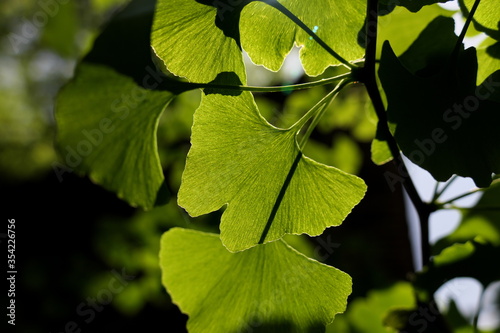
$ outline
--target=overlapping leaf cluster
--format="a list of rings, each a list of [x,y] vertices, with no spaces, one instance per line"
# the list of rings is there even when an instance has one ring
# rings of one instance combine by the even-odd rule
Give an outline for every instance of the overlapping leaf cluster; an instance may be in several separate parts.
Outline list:
[[[190,89],[204,88],[200,107],[195,111],[189,150],[178,196],[178,204],[194,217],[224,208],[220,224],[221,236],[175,228],[165,233],[162,239],[160,259],[163,275],[162,281],[175,303],[189,316],[189,332],[235,332],[255,329],[261,332],[320,332],[337,314],[345,311],[347,298],[351,292],[351,279],[347,274],[306,257],[289,247],[282,239],[286,234],[320,235],[326,228],[339,225],[364,196],[366,187],[362,179],[333,167],[319,163],[304,155],[301,137],[311,129],[337,91],[333,91],[289,128],[274,127],[262,116],[251,93],[247,91],[243,51],[257,64],[276,72],[294,45],[300,47],[300,59],[305,72],[311,76],[319,75],[331,66],[351,63],[363,57],[367,37],[363,33],[366,1],[330,0],[326,1],[198,0],[160,0],[147,2],[133,1],[95,41],[93,49],[79,65],[75,79],[66,86],[58,98],[57,114],[59,147],[67,168],[85,174],[132,205],[148,209],[163,203],[166,186],[156,142],[158,119],[175,96]],[[398,57],[388,42],[381,44],[379,76],[387,101],[387,114],[392,133],[384,133],[373,146],[374,160],[383,164],[392,157],[383,141],[394,138],[402,152],[442,182],[455,174],[472,177],[478,186],[489,187],[493,173],[500,174],[499,125],[500,98],[497,41],[482,50],[464,49],[450,18],[438,17],[430,23],[408,49]],[[432,292],[439,287],[428,282],[444,275],[440,267],[472,262],[484,253],[498,253],[497,237],[490,232],[475,243],[452,245],[456,240],[469,241],[476,236],[468,233],[478,222],[468,214],[461,227],[449,237],[448,247],[417,283]],[[474,21],[477,29],[498,40],[498,31],[491,13],[498,13],[499,6],[486,1]],[[405,296],[396,302],[405,309],[387,316],[389,325],[407,316],[415,301],[408,285],[399,285]],[[397,4],[413,12],[421,11],[423,6],[445,1],[401,1]],[[366,305],[359,300],[346,318],[354,320],[366,312]],[[366,304],[380,300],[386,310],[385,292],[368,297]],[[493,186],[485,200],[496,201],[498,197]],[[460,1],[464,12],[471,8],[473,1]],[[389,12],[394,10],[394,4],[383,1]],[[442,11],[433,7],[433,17]],[[115,39],[118,30],[123,40]],[[157,72],[158,65],[167,75]],[[485,237],[491,244],[482,244]]]

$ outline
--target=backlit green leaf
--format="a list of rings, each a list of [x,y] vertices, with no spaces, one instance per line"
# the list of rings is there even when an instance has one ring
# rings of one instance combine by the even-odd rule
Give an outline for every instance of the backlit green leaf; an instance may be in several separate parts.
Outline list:
[[[254,63],[263,65],[272,70],[277,71],[294,45],[301,47],[300,53],[302,64],[307,74],[315,76],[321,74],[328,66],[341,64],[340,62],[327,52],[297,25],[283,14],[270,6],[264,1],[254,1],[245,7],[242,12],[240,25],[242,46],[246,50]],[[358,33],[362,30],[366,8],[366,1],[358,0],[288,0],[279,2],[294,14],[330,46],[335,51],[347,60],[355,60],[363,57],[364,51],[358,44]]]
[[[179,204],[194,216],[206,214],[229,204],[222,217],[220,228],[222,242],[232,251],[237,251],[281,238],[285,233],[319,235],[328,227],[339,225],[363,197],[366,189],[364,182],[360,178],[345,173],[335,168],[320,164],[302,155],[296,144],[297,128],[285,130],[274,127],[260,116],[251,94],[246,92],[238,96],[204,95],[200,107],[195,113],[191,141],[192,145],[187,161],[178,198]]]
[[[245,83],[245,72],[242,59],[241,48],[247,51],[253,61],[275,71],[280,68],[284,60],[294,45],[301,47],[301,58],[304,69],[310,75],[319,75],[329,66],[341,64],[289,18],[264,1],[248,0],[236,1],[222,0],[218,1],[202,0],[160,0],[157,6],[152,33],[152,44],[156,53],[164,62],[168,70],[191,81],[210,82],[221,72],[235,72]],[[358,33],[363,29],[366,1],[359,0],[351,1],[345,0],[311,1],[289,0],[279,2],[293,13],[340,55],[346,59],[355,60],[363,57],[364,51],[358,44]]]
[[[345,310],[347,298],[351,291],[351,278],[346,273],[308,258],[293,249],[283,242],[279,241],[259,246],[243,252],[231,253],[222,245],[218,235],[183,229],[174,228],[163,235],[161,243],[160,260],[162,271],[162,281],[173,300],[189,317],[187,328],[190,333],[250,332],[319,332],[324,331],[324,326],[333,320],[335,315]]]
[[[75,79],[64,88],[58,97],[56,113],[58,128],[58,143],[61,154],[66,166],[80,173],[89,175],[91,179],[117,194],[132,205],[152,208],[158,198],[164,177],[158,156],[156,141],[156,130],[159,117],[166,106],[175,96],[168,92],[155,92],[138,87],[133,80],[101,65],[81,64]]]
[[[234,13],[233,6],[228,4],[216,5],[223,1],[167,0],[158,0],[152,30],[151,40],[153,49],[159,58],[163,60],[168,70],[176,75],[184,77],[193,82],[209,82],[215,79],[218,74],[224,72],[233,72],[237,74],[241,81],[245,83],[245,72],[238,34],[237,25],[222,30],[223,21],[229,21]],[[225,6],[229,8],[227,11],[219,10],[217,6]]]
[[[384,45],[379,74],[388,102],[388,120],[394,128],[394,135],[402,151],[408,158],[428,171],[439,181],[445,181],[454,174],[466,177],[472,177],[478,186],[486,187],[492,182],[491,174],[500,172],[500,151],[496,145],[500,140],[500,133],[497,129],[500,118],[500,104],[497,99],[500,92],[500,70],[487,78],[480,87],[476,86],[477,63],[476,52],[473,48],[458,52],[456,59],[451,57],[452,49],[439,38],[433,38],[438,34],[450,35],[453,30],[451,19],[438,18],[434,23],[441,25],[443,29],[436,29],[433,25],[422,33],[415,43],[421,45],[439,43],[428,47],[429,54],[414,53],[410,55],[403,55],[408,64],[408,57],[424,58],[410,63],[411,72],[396,58],[388,42]]]
[[[482,31],[486,33],[490,36],[500,41],[500,6],[497,0],[481,0],[481,1],[473,17],[473,21],[477,30]],[[475,0],[459,0],[459,3],[464,14],[464,15],[468,15],[470,11],[474,4]]]

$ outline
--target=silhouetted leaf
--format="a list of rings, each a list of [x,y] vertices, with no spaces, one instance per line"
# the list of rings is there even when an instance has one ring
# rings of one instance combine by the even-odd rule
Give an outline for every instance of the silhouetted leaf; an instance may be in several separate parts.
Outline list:
[[[301,58],[304,69],[310,75],[320,75],[328,66],[341,64],[291,20],[265,1],[246,0],[242,1],[170,0],[160,0],[157,6],[152,34],[152,45],[159,58],[163,60],[168,70],[191,81],[210,82],[221,72],[235,72],[243,83],[246,79],[241,52],[242,46],[255,63],[263,65],[272,70],[277,71],[294,45],[301,47]],[[340,55],[349,60],[355,60],[363,57],[363,49],[357,44],[357,36],[364,23],[365,1],[332,0],[324,1],[316,0],[305,2],[298,0],[288,0],[281,4],[294,13]]]
[[[300,56],[302,64],[306,73],[313,76],[321,74],[327,67],[341,63],[326,51],[306,33],[286,16],[270,6],[264,1],[254,1],[243,9],[240,25],[242,46],[248,53],[253,62],[260,64],[274,71],[278,70],[294,45],[301,47]],[[365,1],[355,0],[288,0],[279,2],[293,13],[330,46],[335,51],[347,60],[355,60],[361,58],[364,52],[357,42],[357,35],[363,26],[366,7]]]
[[[218,11],[217,7],[216,2],[205,4],[201,1],[189,0],[158,0],[152,30],[152,46],[156,54],[165,64],[168,70],[178,76],[185,77],[190,81],[207,83],[215,79],[218,74],[224,72],[234,72],[244,84],[246,81],[246,77],[240,45],[240,41],[235,39],[215,23],[220,21],[231,18],[233,6],[226,3],[225,6],[229,6],[228,12]]]
[[[388,102],[388,118],[394,129],[394,135],[402,151],[408,158],[428,171],[439,181],[445,181],[454,174],[466,177],[472,177],[478,186],[486,187],[492,182],[491,174],[500,172],[500,153],[496,143],[500,142],[500,133],[497,129],[500,118],[500,104],[497,100],[500,90],[500,70],[488,77],[480,87],[476,86],[477,61],[476,52],[473,48],[458,52],[455,57],[451,57],[450,45],[440,42],[441,38],[433,38],[438,33],[448,35],[452,25],[449,19],[438,18],[435,22],[442,25],[443,29],[426,29],[414,44],[423,46],[428,42],[429,54],[414,53],[410,49],[408,57],[413,56],[423,60],[414,61],[410,72],[398,59],[387,42],[384,47],[379,73]]]

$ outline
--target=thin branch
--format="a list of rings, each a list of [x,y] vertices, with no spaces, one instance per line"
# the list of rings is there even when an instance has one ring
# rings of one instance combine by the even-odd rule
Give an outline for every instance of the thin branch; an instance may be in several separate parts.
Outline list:
[[[440,191],[437,191],[437,187],[439,184],[439,182],[437,183],[435,192],[433,197],[432,200],[433,203],[437,201],[437,200],[453,183],[458,177],[457,175],[453,175],[453,176],[445,185]]]
[[[457,57],[464,39],[468,29],[472,21],[474,15],[478,7],[481,0],[476,0],[468,15],[467,19],[463,28],[456,43],[453,51],[451,55],[452,59]]]
[[[429,230],[428,223],[430,214],[434,211],[434,207],[424,202],[420,197],[404,163],[397,143],[389,129],[386,111],[377,85],[376,72],[376,56],[378,25],[378,0],[368,0],[366,30],[366,50],[365,65],[361,76],[361,80],[365,85],[370,98],[374,106],[379,122],[379,129],[387,139],[387,143],[394,158],[393,161],[404,180],[403,185],[418,213],[420,221],[420,226],[422,242],[423,265],[427,265],[430,258]]]

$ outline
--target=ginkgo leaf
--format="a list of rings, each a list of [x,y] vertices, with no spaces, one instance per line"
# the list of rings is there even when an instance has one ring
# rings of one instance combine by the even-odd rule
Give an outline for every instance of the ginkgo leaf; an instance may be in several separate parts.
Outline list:
[[[191,140],[192,146],[189,153],[178,197],[179,205],[185,208],[191,215],[196,216],[214,211],[228,204],[221,220],[221,239],[231,252],[243,250],[261,243],[269,242],[280,238],[286,234],[299,234],[320,235],[327,227],[339,225],[364,196],[366,187],[362,179],[345,173],[335,168],[320,164],[302,155],[296,143],[297,128],[285,130],[271,126],[259,113],[251,93],[245,92],[238,96],[226,96],[215,94],[203,96],[201,105],[195,113]]]
[[[170,230],[161,237],[160,264],[162,271],[162,281],[173,300],[188,317],[187,328],[190,333],[250,332],[278,332],[295,333],[324,331],[324,326],[333,320],[336,314],[345,311],[347,298],[351,291],[352,283],[349,275],[333,267],[322,264],[306,257],[281,241],[259,246],[243,252],[231,253],[222,245],[218,235],[183,229],[175,228]]]
[[[245,83],[245,71],[239,38],[236,34],[238,25],[224,28],[223,23],[228,21],[236,10],[233,5],[225,4],[227,11],[218,10],[217,3],[223,3],[223,1],[169,0],[158,0],[152,28],[151,38],[152,46],[156,54],[165,64],[168,70],[176,75],[184,77],[193,82],[212,82],[220,72],[234,72]]]
[[[424,68],[412,67],[412,73],[396,57],[389,44],[385,43],[383,50],[379,73],[380,79],[387,96],[389,121],[394,129],[394,136],[404,154],[412,161],[428,171],[439,181],[445,181],[454,174],[466,177],[472,177],[478,186],[487,187],[492,181],[492,173],[500,173],[500,152],[496,144],[500,141],[500,133],[497,129],[500,118],[500,104],[497,99],[500,94],[500,71],[494,72],[480,86],[476,86],[477,63],[476,52],[473,48],[458,52],[455,58],[450,58],[453,50],[443,44],[444,51],[435,46],[429,48],[433,53],[426,56]],[[446,34],[453,28],[453,24],[446,23],[451,19],[441,19],[443,30],[424,30],[415,43],[423,44],[426,38],[431,45],[436,39],[429,35]],[[416,57],[423,57],[419,52]]]
[[[156,134],[158,120],[164,108],[174,97],[173,93],[152,91],[138,87],[133,80],[104,66],[83,63],[79,66],[75,79],[66,86],[58,96],[56,114],[58,129],[58,145],[66,166],[82,174],[88,174],[92,180],[109,190],[116,192],[119,197],[127,201],[132,205],[152,208],[161,193],[164,178],[157,151]]]
[[[163,60],[168,70],[191,81],[202,82],[210,82],[221,72],[235,72],[245,83],[245,71],[242,58],[242,46],[255,63],[263,65],[272,70],[278,70],[294,45],[301,47],[301,58],[304,69],[310,75],[319,75],[329,66],[341,64],[290,19],[271,5],[274,1],[244,0],[239,1],[221,0],[158,0],[152,32],[152,46],[159,58]],[[292,0],[281,3],[300,19],[342,57],[349,60],[355,60],[363,57],[364,51],[358,43],[358,34],[363,28],[365,12],[365,1],[333,0],[324,1],[318,0],[308,1]]]
[[[241,37],[241,44],[254,63],[263,65],[272,70],[277,71],[294,45],[301,47],[300,56],[306,74],[314,76],[321,74],[327,67],[341,63],[326,51],[305,32],[285,15],[269,5],[264,1],[253,1],[242,10],[240,23]],[[307,1],[297,0],[278,1],[294,14],[330,46],[333,50],[348,60],[356,60],[363,56],[364,50],[358,43],[358,35],[363,27],[366,9],[366,0],[311,0]]]

